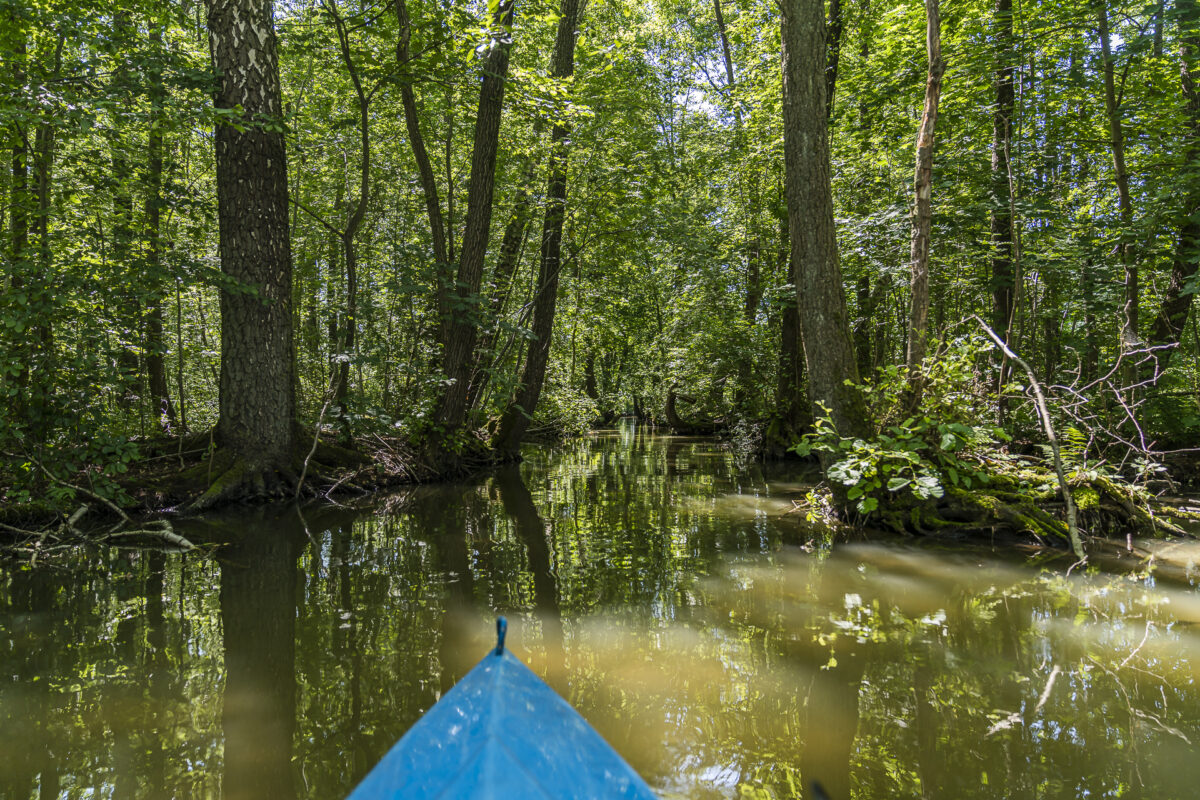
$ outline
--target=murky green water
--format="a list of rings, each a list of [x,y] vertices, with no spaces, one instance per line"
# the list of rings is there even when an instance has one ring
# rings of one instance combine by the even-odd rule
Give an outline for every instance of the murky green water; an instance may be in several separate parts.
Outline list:
[[[453,486],[421,487],[363,509],[249,510],[185,530],[190,537],[229,540],[216,558],[107,548],[37,572],[0,570],[0,798],[340,798],[438,696],[485,654],[495,612],[510,616],[512,649],[574,705],[664,797],[797,797],[814,777],[840,798],[1189,798],[1200,796],[1200,545],[1156,545],[1151,571],[1061,575],[1069,560],[1039,567],[1037,555],[895,542],[808,549],[796,520],[782,517],[802,484],[785,469],[742,468],[711,442],[650,436],[627,429],[551,450],[530,450],[526,464]]]

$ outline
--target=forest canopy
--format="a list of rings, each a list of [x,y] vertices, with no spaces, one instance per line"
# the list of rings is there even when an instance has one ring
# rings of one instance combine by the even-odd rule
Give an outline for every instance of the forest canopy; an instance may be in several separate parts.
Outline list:
[[[947,487],[960,450],[1004,449],[1012,437],[1041,441],[1042,422],[1029,390],[1038,382],[1080,468],[1103,461],[1130,480],[1200,432],[1200,332],[1191,311],[1200,252],[1200,17],[1195,0],[908,1],[880,0],[495,0],[491,3],[225,0],[118,0],[104,4],[0,0],[0,213],[4,237],[0,265],[0,481],[4,502],[64,504],[79,491],[127,502],[126,472],[173,453],[204,503],[297,493],[306,478],[335,480],[335,469],[399,453],[390,473],[427,478],[514,456],[529,435],[567,435],[630,413],[687,432],[736,431],[770,454],[800,445],[844,466],[858,442],[915,435],[930,446],[912,449],[934,473],[905,472],[906,492],[930,475]],[[1027,372],[993,345],[985,326],[1031,369]]]

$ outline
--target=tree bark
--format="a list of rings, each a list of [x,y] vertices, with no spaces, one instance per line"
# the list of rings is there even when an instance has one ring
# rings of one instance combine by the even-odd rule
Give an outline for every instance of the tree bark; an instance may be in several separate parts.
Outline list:
[[[784,0],[782,7],[782,46],[785,179],[790,247],[790,272],[798,297],[813,415],[828,414],[842,436],[866,436],[869,426],[863,399],[857,385],[859,378],[850,336],[833,213],[825,95],[825,24],[823,3],[818,0]]]
[[[150,114],[147,147],[147,191],[145,203],[147,260],[146,269],[151,297],[145,313],[145,364],[148,389],[160,426],[167,430],[176,423],[175,409],[170,397],[164,356],[166,349],[163,339],[163,317],[161,305],[164,300],[162,266],[162,226],[164,146],[163,127],[165,123],[163,112],[165,94],[162,82],[162,68],[163,26],[157,17],[156,9],[149,23],[149,42],[152,53],[149,70],[150,84]]]
[[[417,165],[429,222],[437,272],[441,279],[448,279],[451,260],[447,250],[447,239],[437,184],[420,125],[413,81],[410,73],[411,65],[410,44],[412,27],[405,0],[396,0],[395,11],[399,27],[399,34],[396,45],[396,56],[399,67],[403,70],[400,83],[402,105],[409,142]],[[442,316],[449,316],[449,308],[441,308]]]
[[[1108,120],[1115,180],[1118,196],[1118,205],[1122,227],[1119,247],[1123,269],[1124,295],[1121,314],[1120,352],[1122,356],[1128,356],[1139,347],[1139,268],[1134,256],[1132,241],[1133,212],[1124,152],[1123,125],[1115,87],[1115,60],[1112,56],[1107,6],[1104,0],[1095,3],[1101,49],[1105,104]],[[1134,364],[1131,357],[1123,372],[1125,385],[1134,384]]]
[[[491,41],[484,63],[474,137],[465,226],[455,285],[444,287],[444,305],[449,313],[443,352],[443,370],[448,382],[439,404],[436,418],[443,428],[443,436],[450,436],[465,423],[467,398],[478,331],[476,309],[491,221],[496,160],[505,81],[508,69],[512,22],[515,0],[502,0],[496,8],[492,22]]]
[[[929,260],[932,214],[932,174],[935,132],[944,66],[941,55],[939,0],[926,0],[928,72],[923,114],[918,135],[914,187],[915,193],[910,263],[911,273],[911,292],[908,337],[907,363],[916,393],[920,394],[915,378],[926,354],[928,341],[929,283]]]
[[[216,171],[221,267],[233,285],[250,290],[221,289],[222,349],[217,437],[220,445],[258,472],[287,469],[293,448],[295,405],[293,378],[294,360],[291,305],[292,268],[289,231],[287,168],[272,0],[209,0],[208,26],[213,64],[219,75],[214,106],[239,124],[218,124],[216,131]]]
[[[1152,345],[1175,345],[1156,352],[1159,372],[1165,370],[1182,337],[1194,295],[1188,291],[1200,266],[1200,180],[1188,176],[1183,182],[1184,201],[1170,280],[1150,337]],[[1188,124],[1183,170],[1193,172],[1200,170],[1200,4],[1195,0],[1177,0],[1176,5],[1180,35],[1180,52],[1182,95]]]
[[[499,322],[511,294],[512,284],[521,256],[533,216],[533,195],[531,191],[536,171],[534,160],[527,156],[524,172],[525,180],[518,189],[512,213],[505,228],[488,298],[488,320],[490,325],[478,342],[472,381],[468,395],[468,409],[474,409],[484,394],[491,379],[492,369],[493,348],[497,339]],[[535,124],[535,135],[541,132],[539,119]]]
[[[993,115],[993,137],[991,167],[992,191],[990,221],[992,250],[991,267],[991,284],[993,303],[991,326],[1007,343],[1010,339],[1015,310],[1015,276],[1013,272],[1013,225],[1009,162],[1012,137],[1012,124],[1015,106],[1013,52],[1013,19],[1012,0],[996,0],[994,17],[995,43],[994,49],[996,106]]]
[[[359,195],[353,205],[340,236],[346,270],[346,311],[339,344],[340,355],[334,403],[337,407],[344,442],[348,443],[352,437],[347,406],[351,362],[357,342],[357,291],[358,285],[356,237],[365,217],[369,197],[370,179],[370,96],[365,90],[351,52],[347,27],[337,8],[336,0],[326,0],[325,5],[334,21],[344,65],[354,87],[357,106],[360,144],[359,177]]]
[[[796,278],[791,273],[789,235],[786,208],[780,220],[778,261],[792,288],[785,298],[780,321],[780,347],[777,374],[776,399],[785,437],[795,437],[812,422],[804,390],[804,361],[799,308],[799,297],[795,285]]]
[[[552,339],[561,264],[561,248],[567,193],[567,173],[570,126],[564,122],[557,122],[552,129],[547,198],[543,224],[539,272],[534,302],[532,331],[534,339],[530,342],[523,373],[515,400],[507,409],[501,422],[494,446],[502,455],[515,456],[537,406],[545,379]],[[562,0],[561,10],[551,68],[552,77],[562,80],[570,79],[574,71],[574,55],[580,0]]]
[[[834,105],[835,93],[840,61],[840,48],[844,26],[844,17],[841,0],[829,0],[828,24],[826,35],[826,93],[825,110],[827,118],[831,118]]]

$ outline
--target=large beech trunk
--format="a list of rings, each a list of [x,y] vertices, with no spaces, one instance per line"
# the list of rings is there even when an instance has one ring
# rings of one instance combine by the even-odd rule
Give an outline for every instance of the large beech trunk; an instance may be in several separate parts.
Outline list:
[[[238,124],[219,124],[216,130],[216,168],[221,270],[240,290],[223,289],[220,296],[222,353],[217,434],[219,444],[249,465],[263,471],[286,468],[292,455],[295,408],[293,380],[294,361],[291,304],[292,269],[289,234],[287,168],[284,137],[279,124],[282,110],[272,3],[268,0],[211,0],[208,9],[210,46],[219,81],[214,100],[216,108],[236,116]]]
[[[529,346],[520,385],[515,399],[503,416],[494,446],[500,452],[506,455],[515,455],[538,403],[543,386],[551,347],[561,264],[561,248],[567,191],[567,169],[569,126],[561,122],[555,124],[552,130],[547,200],[543,224],[539,271],[533,309],[533,340]],[[563,0],[550,72],[555,78],[568,79],[574,72],[574,53],[580,0]]]
[[[790,247],[789,262],[791,277],[797,291],[813,415],[824,415],[826,406],[834,424],[843,436],[863,436],[870,431],[865,406],[857,385],[859,378],[850,334],[834,226],[826,109],[824,4],[819,0],[784,0],[782,7],[782,43],[785,186]]]

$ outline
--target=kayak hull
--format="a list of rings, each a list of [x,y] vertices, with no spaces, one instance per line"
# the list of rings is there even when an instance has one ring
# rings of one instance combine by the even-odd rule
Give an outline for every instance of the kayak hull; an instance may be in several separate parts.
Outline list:
[[[652,800],[655,796],[648,786],[567,702],[507,650],[492,651],[437,703],[392,748],[351,794],[347,800],[420,799],[456,800],[492,798],[532,798],[554,800],[565,798],[627,798],[631,800]]]

